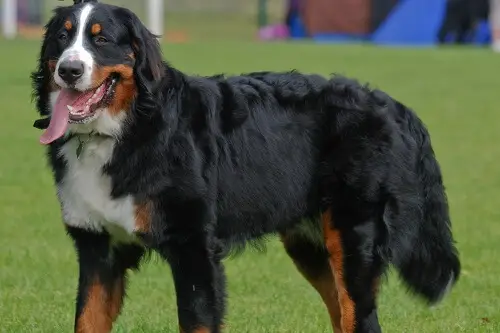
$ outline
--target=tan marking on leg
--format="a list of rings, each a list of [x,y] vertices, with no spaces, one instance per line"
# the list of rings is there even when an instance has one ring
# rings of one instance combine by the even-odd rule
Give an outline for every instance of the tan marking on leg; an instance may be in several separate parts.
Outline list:
[[[328,311],[332,326],[335,333],[342,333],[340,320],[341,316],[338,294],[334,278],[328,262],[327,264],[328,268],[321,277],[313,277],[303,268],[301,264],[292,258],[292,260],[298,270],[301,274],[316,290],[322,299]],[[281,238],[282,242],[286,245],[289,241],[287,235],[282,235]]]
[[[152,207],[152,203],[148,201],[148,202],[143,203],[136,205],[135,212],[135,232],[149,233],[151,230],[151,221]]]
[[[124,280],[120,279],[115,285],[112,290],[107,290],[105,286],[101,284],[97,278],[89,288],[87,292],[87,297],[85,305],[81,314],[77,321],[76,330],[77,333],[106,333],[111,332],[114,321],[117,319],[121,308],[124,291]]]
[[[332,223],[332,215],[330,209],[323,213],[321,217],[322,221],[326,247],[330,255],[330,263],[335,280],[340,305],[341,319],[341,327],[343,333],[354,333],[356,324],[355,311],[355,305],[346,288],[343,275],[344,263],[344,258],[341,235],[339,230],[335,229]]]
[[[211,330],[205,327],[199,327],[201,328],[197,328],[191,333],[211,333]]]
[[[315,288],[320,295],[327,308],[330,317],[331,323],[335,333],[342,333],[341,324],[341,311],[339,301],[339,295],[336,287],[335,280],[331,273],[329,275],[316,280],[310,280],[311,285]]]
[[[116,281],[111,294],[110,297],[110,315],[112,322],[116,321],[121,311],[122,306],[123,302],[123,298],[125,293],[125,277],[122,277]]]

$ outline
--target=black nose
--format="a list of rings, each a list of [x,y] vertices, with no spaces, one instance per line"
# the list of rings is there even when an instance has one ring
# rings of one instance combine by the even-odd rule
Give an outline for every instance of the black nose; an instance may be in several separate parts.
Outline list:
[[[83,75],[84,71],[84,65],[82,61],[70,61],[68,60],[63,62],[59,66],[58,73],[61,78],[68,84],[73,84]]]

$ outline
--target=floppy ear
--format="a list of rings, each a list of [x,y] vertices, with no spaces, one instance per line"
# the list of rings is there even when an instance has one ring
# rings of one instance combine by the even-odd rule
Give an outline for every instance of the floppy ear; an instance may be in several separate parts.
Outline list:
[[[160,45],[156,35],[155,35],[148,30],[135,14],[131,13],[130,19],[128,23],[128,28],[132,38],[132,46],[136,59],[136,70],[148,80],[156,81],[162,78],[164,73],[164,67]]]
[[[55,39],[50,34],[51,26],[57,23],[54,16],[45,26],[45,31],[40,53],[39,54],[37,67],[31,74],[31,79],[33,91],[32,94],[32,99],[36,104],[37,109],[40,115],[44,116],[49,114],[48,106],[51,80],[51,76],[48,65],[50,58],[49,50],[54,47]]]
[[[131,37],[131,44],[135,57],[134,72],[134,76],[138,92],[138,96],[134,107],[139,111],[145,111],[149,108],[156,107],[156,99],[153,95],[152,88],[164,77],[166,68],[162,58],[162,54],[159,42],[156,35],[152,34],[144,25],[136,15],[127,9],[125,9],[127,20],[126,26]]]

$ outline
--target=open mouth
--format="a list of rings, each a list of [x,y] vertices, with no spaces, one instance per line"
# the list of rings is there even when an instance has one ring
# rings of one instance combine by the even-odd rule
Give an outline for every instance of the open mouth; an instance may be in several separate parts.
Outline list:
[[[49,125],[40,138],[41,144],[48,144],[62,137],[68,129],[69,124],[85,124],[90,122],[97,118],[99,109],[107,106],[112,102],[119,77],[118,75],[111,75],[97,88],[82,92],[67,88],[61,89],[53,107]]]
[[[117,76],[109,76],[98,88],[84,92],[80,92],[72,89],[64,89],[68,90],[60,93],[68,95],[67,99],[65,97],[65,102],[67,101],[67,105],[65,105],[69,112],[69,123],[78,124],[84,124],[93,120],[97,115],[97,110],[110,104],[113,98],[114,93],[117,80]]]

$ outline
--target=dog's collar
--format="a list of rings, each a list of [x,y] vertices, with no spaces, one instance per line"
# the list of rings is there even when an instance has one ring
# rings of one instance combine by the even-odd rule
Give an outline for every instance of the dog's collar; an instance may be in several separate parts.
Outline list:
[[[33,127],[37,128],[38,129],[44,130],[48,128],[50,123],[50,117],[46,117],[48,118],[43,118],[35,120],[34,124],[33,122]]]

